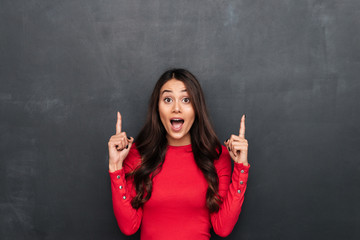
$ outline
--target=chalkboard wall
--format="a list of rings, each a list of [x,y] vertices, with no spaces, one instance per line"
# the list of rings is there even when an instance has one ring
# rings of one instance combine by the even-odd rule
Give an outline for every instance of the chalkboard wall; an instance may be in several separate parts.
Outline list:
[[[129,238],[120,232],[112,211],[107,142],[115,132],[116,110],[122,113],[124,131],[135,137],[143,125],[149,97],[155,82],[162,72],[172,67],[185,67],[197,76],[203,88],[212,122],[221,141],[238,132],[240,117],[246,112],[246,137],[249,142],[249,161],[251,165],[248,186],[241,215],[229,239],[360,239],[360,52],[360,0],[200,0],[196,1],[156,0],[152,1],[128,0],[0,0],[0,116],[0,239],[139,239],[139,233]],[[211,239],[221,239],[213,233]]]

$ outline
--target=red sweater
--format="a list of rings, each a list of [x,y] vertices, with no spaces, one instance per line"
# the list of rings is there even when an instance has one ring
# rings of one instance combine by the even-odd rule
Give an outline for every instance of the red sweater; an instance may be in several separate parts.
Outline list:
[[[212,226],[216,234],[224,237],[231,233],[241,211],[247,184],[249,166],[245,166],[234,162],[234,170],[232,176],[232,180],[230,184],[231,172],[231,158],[226,148],[222,145],[222,155],[214,163],[219,179],[219,193],[223,198],[223,202],[218,212],[210,214],[206,204],[206,193],[208,185],[201,171],[196,165],[192,151],[191,145],[179,146],[168,146],[162,170],[153,178],[153,189],[151,198],[143,206],[137,210],[132,207],[130,202],[136,194],[131,178],[125,180],[125,173],[134,170],[140,162],[140,155],[134,143],[129,153],[123,164],[123,168],[114,172],[110,172],[113,205],[114,213],[121,231],[127,235],[133,234],[141,227],[141,240],[155,239],[159,240],[166,239],[192,239],[197,240],[210,238],[210,230]]]

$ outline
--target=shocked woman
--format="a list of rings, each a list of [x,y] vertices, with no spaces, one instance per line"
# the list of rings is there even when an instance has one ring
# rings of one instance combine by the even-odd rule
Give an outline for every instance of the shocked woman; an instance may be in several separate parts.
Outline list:
[[[121,130],[122,121],[120,113],[117,113],[116,134],[111,137],[108,143],[109,153],[109,172],[111,181],[112,197],[114,213],[120,230],[127,235],[133,234],[141,227],[141,239],[145,240],[152,239],[209,239],[211,226],[215,233],[223,237],[229,235],[238,219],[244,199],[250,165],[248,163],[248,143],[245,137],[245,114],[241,119],[239,133],[231,136],[224,142],[225,146],[221,145],[210,122],[206,108],[204,96],[199,83],[193,74],[184,69],[173,69],[165,72],[158,80],[152,93],[145,124],[136,139],[127,137],[126,133]],[[234,170],[231,174],[231,158],[234,162]]]

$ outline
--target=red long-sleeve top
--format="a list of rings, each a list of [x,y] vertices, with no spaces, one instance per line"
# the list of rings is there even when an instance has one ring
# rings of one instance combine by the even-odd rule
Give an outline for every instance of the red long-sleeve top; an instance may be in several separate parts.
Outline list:
[[[140,164],[140,155],[134,143],[123,163],[123,168],[114,172],[109,172],[111,181],[113,209],[120,230],[127,235],[133,234],[141,227],[141,240],[179,239],[198,240],[210,238],[210,230],[212,226],[216,234],[223,237],[230,234],[239,216],[244,199],[244,194],[247,186],[248,172],[250,165],[246,166],[234,162],[234,169],[231,180],[231,158],[226,148],[222,145],[222,153],[219,159],[214,161],[215,168],[219,177],[219,194],[224,198],[219,211],[211,214],[206,206],[206,193],[208,185],[202,172],[196,165],[192,151],[191,145],[179,146],[168,146],[162,170],[153,178],[153,189],[151,198],[145,203],[143,207],[136,210],[131,205],[131,200],[136,194],[132,179],[125,179],[125,173],[132,171]]]

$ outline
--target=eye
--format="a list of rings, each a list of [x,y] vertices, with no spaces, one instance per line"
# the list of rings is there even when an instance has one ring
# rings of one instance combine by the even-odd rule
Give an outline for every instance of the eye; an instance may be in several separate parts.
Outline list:
[[[172,102],[172,99],[168,97],[165,97],[164,100],[165,103],[169,103]]]
[[[190,99],[188,97],[184,97],[186,98],[183,98],[183,102],[186,103],[190,103]]]

